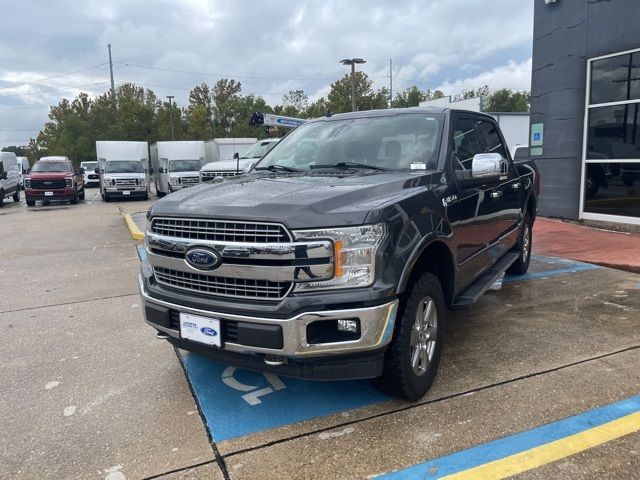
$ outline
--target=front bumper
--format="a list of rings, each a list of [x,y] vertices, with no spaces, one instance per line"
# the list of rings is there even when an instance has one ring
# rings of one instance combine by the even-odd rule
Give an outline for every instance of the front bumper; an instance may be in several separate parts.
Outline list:
[[[49,190],[31,189],[25,189],[25,196],[28,201],[34,200],[72,200],[75,196],[75,189],[71,188],[65,188],[63,189],[53,189]],[[51,195],[45,195],[45,191],[47,193],[51,193]]]
[[[207,354],[221,361],[256,369],[277,372],[281,374],[305,378],[326,379],[367,378],[379,376],[385,348],[391,340],[398,306],[397,300],[370,307],[329,310],[317,310],[300,313],[289,318],[269,318],[234,314],[198,309],[153,298],[146,290],[144,279],[140,275],[139,284],[145,321],[154,328],[167,334],[173,344],[181,348]],[[223,349],[198,344],[180,338],[179,324],[171,321],[172,312],[175,319],[176,311],[220,319],[223,330],[226,322],[242,325],[250,332],[253,328],[254,334],[249,336],[251,345],[243,344],[241,337],[235,342],[225,341]],[[338,319],[359,319],[360,337],[356,340],[327,343],[309,343],[307,336],[307,327],[311,322]],[[255,333],[261,328],[274,328],[281,333],[280,348],[266,347]],[[265,354],[288,358],[287,364],[269,369],[264,362]],[[269,342],[269,335],[264,335],[264,341]],[[317,365],[310,369],[303,365]],[[343,370],[338,365],[345,365]]]
[[[147,187],[143,186],[141,187],[121,188],[115,187],[109,187],[105,188],[105,193],[111,198],[119,197],[124,198],[132,198],[130,197],[139,198],[143,197],[148,194]],[[123,193],[128,192],[130,193]]]

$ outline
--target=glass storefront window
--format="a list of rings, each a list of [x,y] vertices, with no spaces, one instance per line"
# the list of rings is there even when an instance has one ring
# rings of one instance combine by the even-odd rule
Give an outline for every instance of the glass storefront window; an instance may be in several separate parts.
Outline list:
[[[640,218],[640,162],[634,163],[604,163],[587,163],[585,172],[585,197],[584,212],[602,214],[623,216]]]
[[[590,104],[596,104],[629,100],[640,100],[640,52],[621,55],[593,61],[591,65],[591,81]]]
[[[602,159],[640,159],[640,103],[603,107],[596,107],[589,110],[587,141],[587,159],[597,160]]]

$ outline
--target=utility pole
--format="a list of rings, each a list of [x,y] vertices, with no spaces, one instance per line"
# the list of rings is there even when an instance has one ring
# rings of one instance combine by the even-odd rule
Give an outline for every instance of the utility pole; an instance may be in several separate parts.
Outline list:
[[[110,73],[111,91],[114,98],[115,98],[115,88],[114,83],[113,68],[112,59],[111,48],[111,44],[108,44],[108,49],[109,63]]]
[[[345,65],[351,65],[351,93],[352,107],[352,111],[356,111],[357,107],[356,103],[356,89],[355,68],[355,64],[362,64],[367,62],[361,58],[353,58],[351,59],[344,59],[339,62]]]
[[[392,60],[390,57],[389,62],[389,86],[390,98],[389,105],[390,109],[392,107],[393,97],[393,91],[392,70]]]
[[[175,141],[174,132],[173,118],[172,111],[172,101],[175,96],[168,95],[166,98],[169,100],[169,113],[170,117],[171,135],[172,141]]]

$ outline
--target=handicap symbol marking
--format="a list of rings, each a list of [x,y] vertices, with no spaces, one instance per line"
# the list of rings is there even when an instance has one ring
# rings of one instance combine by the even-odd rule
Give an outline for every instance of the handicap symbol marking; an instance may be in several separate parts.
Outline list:
[[[183,362],[197,402],[205,420],[206,426],[214,441],[222,441],[307,420],[392,400],[390,396],[380,393],[369,380],[321,382],[282,377],[269,373],[260,373],[218,363],[204,356],[192,353],[184,353]]]
[[[262,373],[271,386],[259,389],[257,386],[248,385],[240,382],[234,377],[234,374],[237,369],[236,367],[228,366],[223,372],[221,376],[222,382],[229,387],[242,392],[250,392],[242,395],[242,399],[246,401],[249,405],[254,406],[262,403],[260,397],[264,396],[276,391],[286,388],[286,386],[277,375],[270,373]]]

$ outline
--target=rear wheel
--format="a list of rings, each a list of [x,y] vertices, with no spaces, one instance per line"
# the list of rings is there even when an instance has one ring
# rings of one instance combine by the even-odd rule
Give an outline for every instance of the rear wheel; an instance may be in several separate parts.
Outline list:
[[[26,203],[28,207],[32,207],[35,206],[35,200],[26,200]]]
[[[526,273],[528,269],[531,255],[532,239],[532,222],[529,213],[526,213],[524,218],[520,235],[513,251],[519,254],[518,258],[506,271],[507,274],[518,275],[522,275]]]
[[[401,396],[411,401],[418,400],[429,390],[437,372],[442,351],[444,336],[445,304],[440,282],[434,274],[426,272],[420,275],[402,300],[393,337],[385,355],[383,375],[375,381],[381,389],[395,395]]]
[[[19,186],[18,186],[15,191],[13,197],[12,197],[14,202],[19,202],[20,200],[20,190]]]
[[[4,190],[0,189],[0,207],[1,209],[4,205]]]

